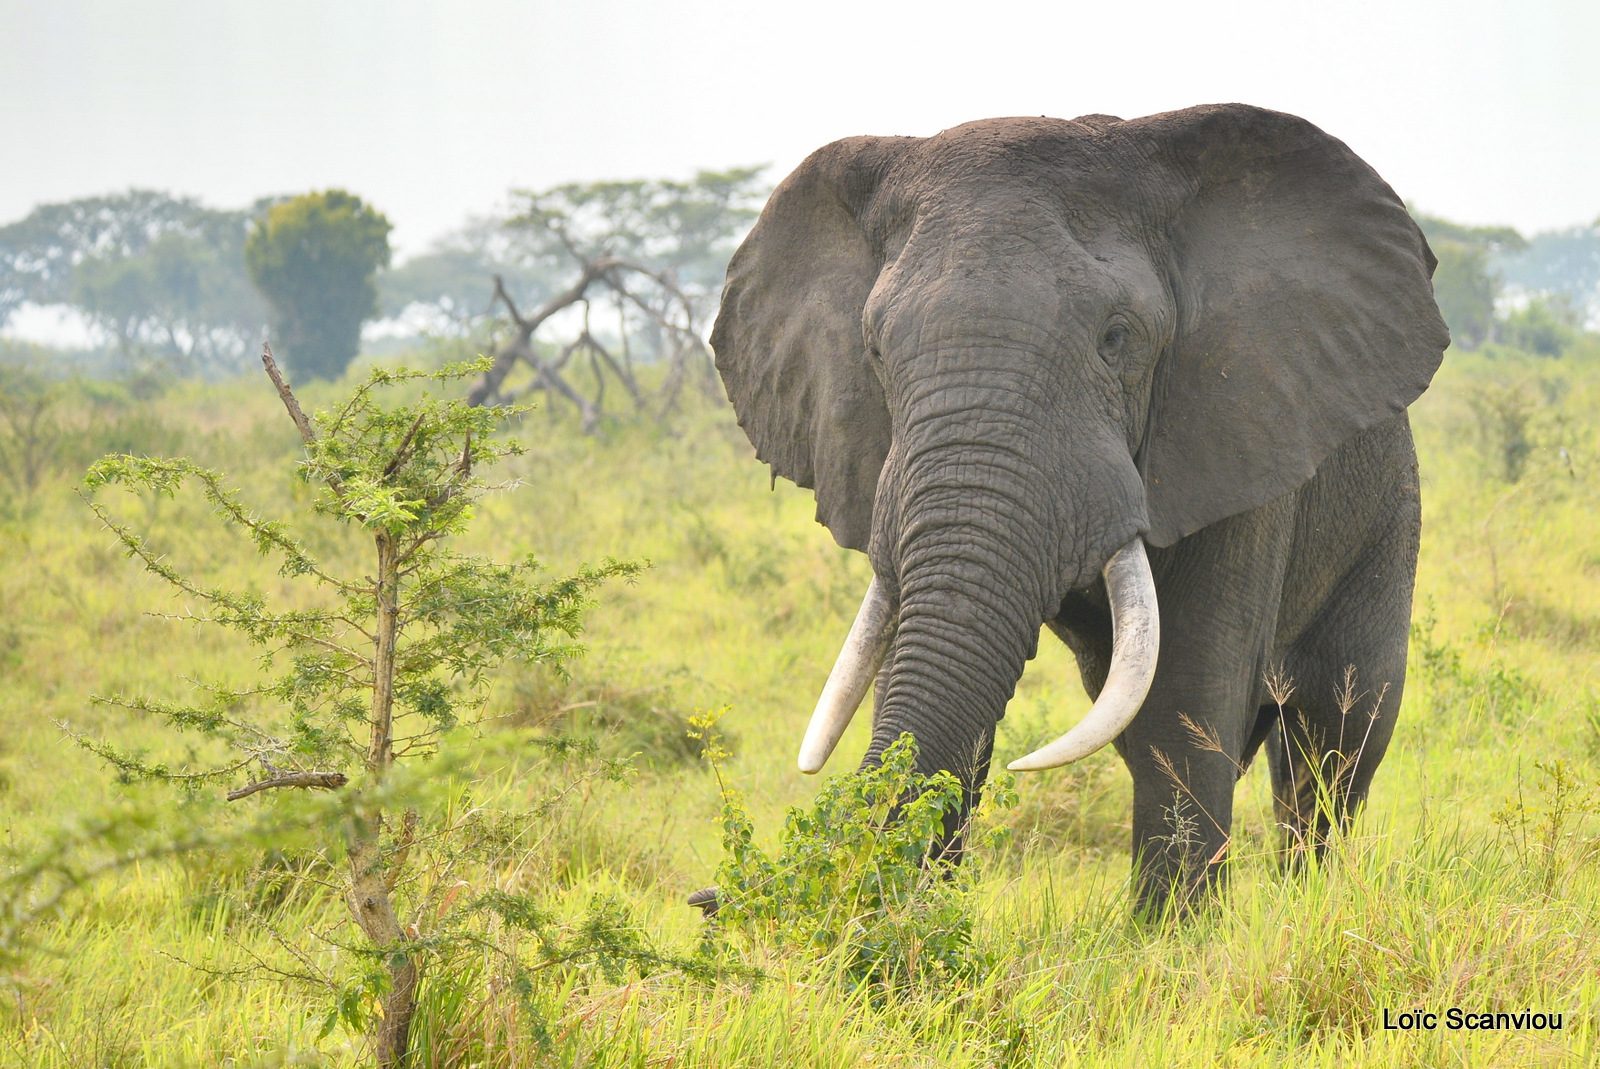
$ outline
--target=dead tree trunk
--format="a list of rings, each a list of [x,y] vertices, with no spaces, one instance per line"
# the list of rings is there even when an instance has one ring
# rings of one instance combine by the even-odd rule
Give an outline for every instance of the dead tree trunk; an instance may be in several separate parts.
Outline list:
[[[672,409],[684,383],[694,375],[696,361],[710,369],[709,353],[695,326],[694,304],[668,272],[658,272],[633,262],[606,256],[584,261],[578,281],[525,317],[497,275],[491,307],[503,305],[514,329],[509,340],[497,349],[491,366],[469,391],[467,400],[472,405],[509,403],[533,390],[543,390],[550,400],[561,398],[577,409],[585,434],[597,433],[603,420],[606,376],[614,377],[627,393],[636,414],[647,414],[658,420]],[[628,305],[643,313],[644,323],[670,341],[670,355],[664,383],[651,397],[636,377],[624,327],[622,361],[588,329],[587,305],[597,284],[614,295],[620,313]],[[534,333],[555,314],[581,303],[586,307],[584,326],[579,336],[563,347],[555,360],[541,360],[533,341]],[[574,357],[587,353],[595,381],[592,397],[578,388],[566,375]],[[520,362],[533,373],[520,389],[507,389],[507,380]],[[644,280],[648,298],[626,282],[629,276]]]

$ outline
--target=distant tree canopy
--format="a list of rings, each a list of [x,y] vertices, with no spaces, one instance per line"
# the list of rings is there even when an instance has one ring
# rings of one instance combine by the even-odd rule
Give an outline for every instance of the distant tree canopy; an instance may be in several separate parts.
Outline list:
[[[160,192],[138,191],[46,205],[0,230],[0,330],[22,303],[72,307],[105,331],[121,354],[112,363],[155,358],[179,373],[230,374],[247,366],[270,316],[286,360],[302,374],[336,377],[358,351],[361,322],[376,315],[401,316],[432,331],[468,339],[496,357],[494,372],[473,388],[478,403],[504,403],[534,390],[574,404],[592,429],[602,415],[607,380],[619,383],[636,408],[660,415],[695,374],[714,393],[704,339],[731,252],[755,218],[768,190],[759,168],[740,168],[677,180],[570,183],[539,191],[514,191],[506,213],[471,220],[418,257],[387,271],[389,221],[356,196],[339,190],[259,201],[247,211],[221,211]],[[1565,351],[1582,331],[1600,326],[1600,222],[1524,237],[1511,227],[1470,227],[1412,210],[1440,261],[1434,279],[1436,297],[1457,345],[1472,350],[1492,341],[1551,356]],[[670,373],[635,376],[635,364],[666,365]]]
[[[273,326],[289,365],[300,374],[331,379],[340,376],[359,350],[361,323],[379,313],[375,273],[390,262],[388,235],[392,228],[387,218],[350,193],[335,189],[295,197],[269,207],[253,228],[244,246],[244,260],[250,279],[271,306]]]
[[[1436,299],[1457,346],[1473,350],[1492,340],[1544,355],[1560,355],[1589,320],[1600,318],[1600,219],[1593,226],[1541,233],[1528,240],[1511,227],[1470,227],[1413,211],[1439,261],[1433,280]]]
[[[768,190],[760,180],[761,168],[741,168],[722,172],[701,171],[688,183],[662,180],[561,185],[543,192],[522,191],[515,195],[520,209],[509,224],[528,236],[528,247],[535,255],[555,265],[569,264],[572,257],[591,259],[606,253],[662,271],[671,271],[678,287],[701,293],[719,293],[729,258],[741,237],[753,223]]]
[[[686,181],[654,180],[565,184],[541,191],[513,191],[511,211],[500,219],[479,219],[435,244],[433,250],[384,275],[380,282],[388,315],[422,312],[446,332],[484,334],[495,365],[469,392],[474,404],[506,403],[537,389],[577,408],[588,431],[600,425],[608,380],[620,384],[636,411],[659,417],[673,406],[682,386],[695,381],[720,396],[704,339],[732,252],[757,215],[768,191],[758,167],[701,173]],[[634,373],[637,362],[666,368],[648,385]]]
[[[493,294],[493,277],[502,277],[510,290],[523,300],[534,301],[548,295],[550,287],[543,274],[524,262],[500,218],[478,218],[434,242],[430,250],[377,277],[383,315],[396,317],[417,309],[437,321],[434,326],[444,332],[467,332],[473,321],[487,315]]]
[[[618,381],[630,397],[634,412],[660,419],[675,406],[683,385],[695,379],[708,395],[722,396],[704,337],[735,245],[754,220],[767,191],[757,167],[720,172],[700,172],[690,182],[646,181],[562,185],[543,192],[516,192],[517,212],[503,224],[529,274],[545,282],[551,292],[536,309],[525,313],[501,276],[495,278],[495,297],[509,320],[489,371],[473,386],[468,399],[475,404],[508,402],[531,390],[543,389],[550,404],[561,398],[578,409],[586,432],[599,428],[608,377]],[[569,308],[581,308],[581,324],[560,347],[534,343],[535,332]],[[654,389],[646,389],[634,372],[635,360],[667,367]],[[532,372],[520,385],[512,380],[519,363]]]
[[[252,212],[207,209],[191,198],[176,198],[162,192],[135,190],[126,193],[40,206],[22,220],[0,228],[0,328],[23,303],[74,307],[113,338],[125,357],[142,354],[173,358],[186,370],[219,373],[238,367],[259,339],[267,311],[245,278],[242,251]]]
[[[508,216],[477,219],[435,243],[433,249],[384,274],[379,281],[386,315],[397,315],[418,307],[462,326],[488,313],[497,276],[508,294],[518,305],[540,305],[571,284],[574,264],[606,254],[658,271],[670,272],[678,287],[698,298],[719,293],[729,256],[757,215],[768,189],[760,179],[762,168],[739,168],[721,172],[702,171],[689,181],[649,180],[565,184],[542,191],[514,191]]]
[[[1497,266],[1506,284],[1531,293],[1542,293],[1565,298],[1569,304],[1593,319],[1600,319],[1600,218],[1590,225],[1540,233],[1529,238],[1522,250],[1499,257]]]
[[[1475,349],[1488,339],[1494,323],[1495,302],[1500,290],[1499,277],[1489,269],[1491,255],[1504,249],[1520,251],[1527,243],[1517,231],[1509,227],[1468,227],[1435,217],[1413,212],[1438,260],[1433,279],[1436,300],[1456,345],[1466,349]]]

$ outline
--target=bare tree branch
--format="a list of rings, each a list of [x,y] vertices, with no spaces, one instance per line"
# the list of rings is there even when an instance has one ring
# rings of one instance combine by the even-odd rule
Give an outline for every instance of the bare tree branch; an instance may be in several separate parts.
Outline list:
[[[241,799],[263,790],[286,788],[323,789],[336,789],[342,787],[348,782],[348,778],[344,773],[332,772],[295,772],[248,784],[244,787],[229,791],[226,796],[228,802]]]
[[[309,445],[315,441],[317,437],[314,427],[301,408],[289,385],[284,378],[275,362],[269,343],[264,343],[262,355],[263,364],[291,418],[299,430],[304,442]]]
[[[639,386],[631,373],[618,363],[604,345],[586,331],[580,340],[610,368],[627,390],[634,404],[636,411],[643,411],[645,406]],[[597,377],[601,373],[596,369]]]
[[[386,466],[382,474],[385,479],[394,474],[406,458],[411,443],[417,431],[425,418],[424,414],[419,414],[407,432],[396,451],[393,457]]]
[[[561,228],[551,225],[551,232],[581,268],[579,278],[571,287],[546,302],[537,312],[525,316],[512,298],[502,276],[495,276],[495,290],[489,306],[503,305],[515,332],[498,350],[491,367],[468,393],[469,404],[508,403],[534,389],[544,389],[550,402],[559,397],[577,408],[585,433],[595,433],[601,424],[607,373],[615,376],[627,392],[636,412],[650,413],[652,406],[632,370],[626,328],[622,328],[627,367],[589,330],[587,309],[595,283],[605,286],[621,315],[629,305],[639,310],[647,327],[669,342],[668,376],[656,396],[660,401],[655,420],[672,409],[697,357],[708,382],[707,392],[716,395],[714,372],[706,345],[696,329],[697,311],[695,300],[679,286],[672,272],[604,252],[590,257]],[[587,307],[581,334],[561,348],[554,360],[541,360],[532,342],[534,332],[552,316],[581,302]],[[587,350],[595,380],[592,397],[576,386],[564,373],[575,354]],[[532,370],[532,379],[518,390],[506,391],[505,382],[520,361]]]
[[[473,386],[467,396],[468,403],[475,406],[490,402],[497,395],[504,380],[519,358],[535,363],[530,343],[533,334],[544,322],[562,310],[583,300],[590,286],[606,272],[623,263],[610,257],[585,262],[579,279],[567,290],[548,301],[529,317],[522,316],[506,289],[502,276],[495,275],[495,300],[504,305],[517,329],[514,339],[497,354],[491,367]]]

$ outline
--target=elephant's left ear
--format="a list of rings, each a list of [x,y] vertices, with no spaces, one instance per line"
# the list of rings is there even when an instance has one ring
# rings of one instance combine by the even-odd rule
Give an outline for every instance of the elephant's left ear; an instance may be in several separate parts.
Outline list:
[[[1120,125],[1153,152],[1151,163],[1175,176],[1169,271],[1179,314],[1171,347],[1156,372],[1145,439],[1138,456],[1149,500],[1152,545],[1167,545],[1209,523],[1268,502],[1308,480],[1325,457],[1351,436],[1402,411],[1427,387],[1449,340],[1429,282],[1436,260],[1395,192],[1347,146],[1300,118],[1241,105],[1219,105],[1153,116]]]

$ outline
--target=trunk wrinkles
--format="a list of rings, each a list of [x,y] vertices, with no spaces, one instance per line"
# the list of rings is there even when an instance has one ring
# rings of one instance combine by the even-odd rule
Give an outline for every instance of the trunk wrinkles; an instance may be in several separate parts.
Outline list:
[[[1041,477],[1018,478],[1025,463],[1014,453],[966,449],[941,456],[936,450],[924,450],[905,473],[903,485],[917,488],[905,495],[897,554],[901,614],[886,693],[878,711],[868,760],[873,760],[905,730],[918,738],[919,769],[953,771],[972,790],[984,780],[993,732],[1025,664],[1037,647],[1038,629],[1054,591],[1043,589],[1059,573],[1048,525],[1038,515],[1047,509]],[[1037,502],[1024,499],[1029,488],[1041,495]]]

